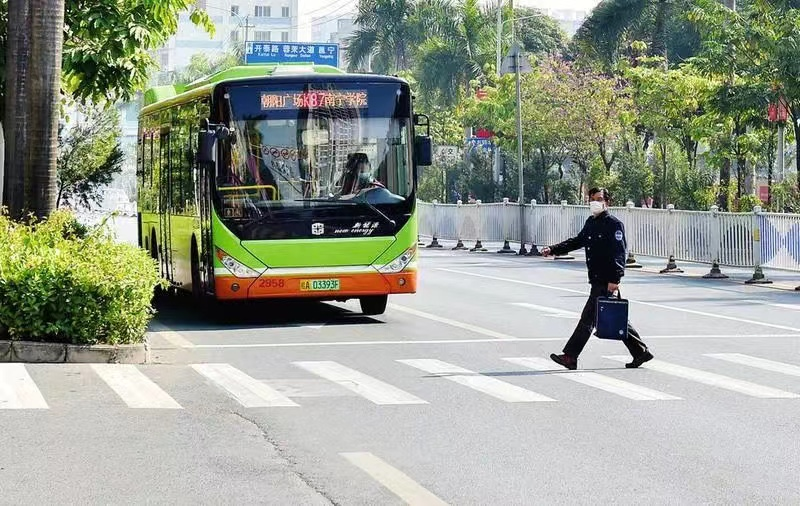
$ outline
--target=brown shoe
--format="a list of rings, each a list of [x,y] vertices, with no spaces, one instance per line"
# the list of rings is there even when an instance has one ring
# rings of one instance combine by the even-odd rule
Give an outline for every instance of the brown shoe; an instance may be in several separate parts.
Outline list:
[[[570,370],[577,370],[577,359],[568,355],[564,354],[561,355],[551,354],[550,357],[553,361],[566,368]]]

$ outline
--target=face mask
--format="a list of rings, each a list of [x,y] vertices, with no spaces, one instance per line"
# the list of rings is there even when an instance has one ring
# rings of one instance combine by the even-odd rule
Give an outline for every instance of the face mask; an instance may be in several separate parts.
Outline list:
[[[359,176],[359,182],[363,184],[371,182],[371,175],[368,173],[360,173]]]
[[[592,214],[596,216],[597,215],[601,213],[605,210],[605,204],[602,202],[594,201],[589,202],[589,207]]]

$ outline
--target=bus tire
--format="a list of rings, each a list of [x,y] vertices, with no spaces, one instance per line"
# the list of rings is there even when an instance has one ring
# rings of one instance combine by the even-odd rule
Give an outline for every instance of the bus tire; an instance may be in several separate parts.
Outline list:
[[[196,242],[193,238],[191,249],[191,272],[192,296],[195,301],[199,301],[204,298],[204,294],[200,276],[199,258],[197,251]]]
[[[359,300],[363,315],[379,315],[384,313],[386,309],[388,300],[388,295],[381,295],[379,296],[373,296],[361,297]]]

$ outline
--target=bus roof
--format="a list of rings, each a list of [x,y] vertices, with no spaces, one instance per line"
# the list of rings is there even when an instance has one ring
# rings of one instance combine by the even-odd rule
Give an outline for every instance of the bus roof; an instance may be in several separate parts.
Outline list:
[[[167,102],[171,103],[177,102],[203,94],[208,94],[213,87],[220,82],[251,78],[276,77],[295,77],[305,75],[314,75],[319,78],[321,74],[364,78],[368,74],[349,74],[333,66],[302,63],[294,64],[280,64],[248,65],[233,67],[199,79],[191,83],[184,85],[180,84],[154,87],[147,90],[144,95],[144,108],[150,110],[155,109]],[[368,75],[372,78],[381,77],[374,75]]]

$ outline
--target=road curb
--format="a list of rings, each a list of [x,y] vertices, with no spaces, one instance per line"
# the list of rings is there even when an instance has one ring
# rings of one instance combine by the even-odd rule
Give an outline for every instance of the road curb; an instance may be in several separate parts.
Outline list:
[[[150,362],[150,347],[147,341],[137,344],[109,345],[75,345],[60,343],[32,342],[23,341],[0,341],[0,362],[47,363],[108,363],[131,364],[144,364]]]

